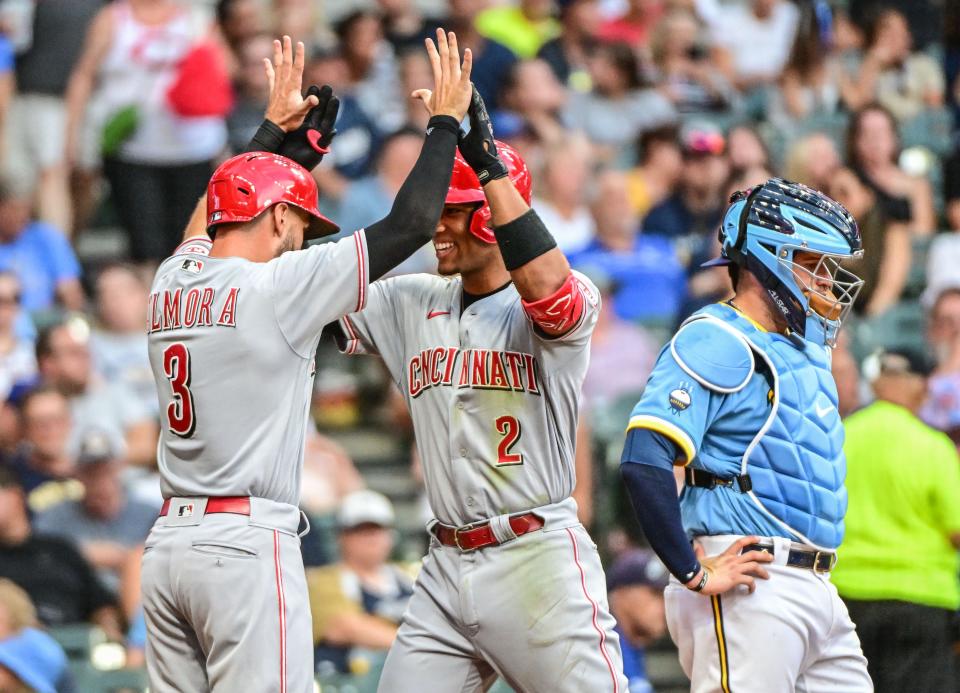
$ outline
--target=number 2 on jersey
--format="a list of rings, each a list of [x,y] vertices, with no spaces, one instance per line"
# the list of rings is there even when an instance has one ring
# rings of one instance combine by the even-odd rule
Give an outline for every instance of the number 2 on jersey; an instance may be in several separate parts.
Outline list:
[[[163,351],[163,361],[164,373],[170,382],[173,398],[167,407],[166,412],[169,430],[176,435],[183,438],[190,438],[195,431],[196,423],[192,394],[190,390],[191,376],[190,354],[186,347],[183,343],[173,343]]]
[[[522,432],[520,423],[516,417],[504,415],[496,419],[495,426],[498,433],[503,437],[498,446],[498,466],[509,465],[518,465],[523,463],[523,457],[521,453],[511,453],[511,449],[519,440]]]

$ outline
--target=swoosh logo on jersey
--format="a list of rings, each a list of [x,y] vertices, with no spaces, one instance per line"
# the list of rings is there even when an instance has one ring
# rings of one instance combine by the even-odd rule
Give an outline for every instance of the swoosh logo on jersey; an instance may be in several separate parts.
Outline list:
[[[435,317],[446,315],[450,315],[450,311],[429,311],[427,314],[426,319],[429,320]]]
[[[816,405],[815,408],[818,417],[822,418],[833,409],[832,405],[828,405],[822,408],[818,405]]]

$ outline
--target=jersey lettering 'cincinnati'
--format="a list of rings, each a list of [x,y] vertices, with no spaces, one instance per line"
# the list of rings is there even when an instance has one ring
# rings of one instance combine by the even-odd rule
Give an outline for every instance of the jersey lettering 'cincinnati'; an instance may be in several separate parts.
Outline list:
[[[470,349],[462,350],[455,347],[436,347],[426,349],[410,359],[407,366],[410,397],[415,399],[424,391],[438,385],[453,386],[456,372],[456,387],[526,392],[540,396],[539,369],[535,357],[528,353],[480,349]]]
[[[155,292],[150,294],[148,304],[148,333],[187,328],[220,326],[227,327],[236,327],[236,318],[240,288],[230,287],[219,292],[221,297],[225,293],[227,298],[219,300],[217,289],[210,287],[194,287],[185,292],[183,288]],[[217,315],[215,323],[213,315]]]

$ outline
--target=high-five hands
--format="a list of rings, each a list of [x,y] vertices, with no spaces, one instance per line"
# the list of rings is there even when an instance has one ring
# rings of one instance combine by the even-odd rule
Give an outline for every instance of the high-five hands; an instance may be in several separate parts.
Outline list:
[[[716,556],[706,557],[704,549],[697,543],[694,548],[697,557],[707,575],[707,580],[700,593],[706,595],[722,594],[740,585],[747,585],[749,593],[753,593],[756,587],[755,578],[769,579],[769,574],[762,564],[772,562],[774,557],[771,553],[754,550],[742,554],[741,552],[745,547],[760,541],[759,537],[747,536],[736,541],[722,553]],[[686,585],[692,589],[700,583],[702,575],[698,575]]]
[[[305,51],[303,42],[297,42],[295,52],[290,36],[283,36],[282,42],[274,39],[274,56],[272,62],[265,57],[264,62],[270,93],[265,117],[287,133],[297,130],[303,123],[309,111],[320,103],[318,95],[310,92],[305,99],[302,94],[302,80],[305,58]]]
[[[471,103],[472,87],[470,80],[472,64],[472,53],[470,49],[465,49],[462,66],[456,35],[452,32],[446,32],[441,28],[436,31],[436,44],[430,39],[424,40],[434,76],[434,89],[418,89],[411,94],[412,98],[420,99],[431,116],[440,115],[453,116],[459,123],[465,116]]]

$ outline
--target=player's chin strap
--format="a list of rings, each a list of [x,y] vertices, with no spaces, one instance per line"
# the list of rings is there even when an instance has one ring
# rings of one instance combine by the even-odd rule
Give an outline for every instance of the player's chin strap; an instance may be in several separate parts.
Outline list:
[[[705,470],[691,468],[686,466],[684,475],[686,485],[699,488],[713,489],[719,486],[726,487],[730,487],[742,493],[747,493],[752,490],[752,482],[749,474],[738,475],[730,478],[723,478]]]

